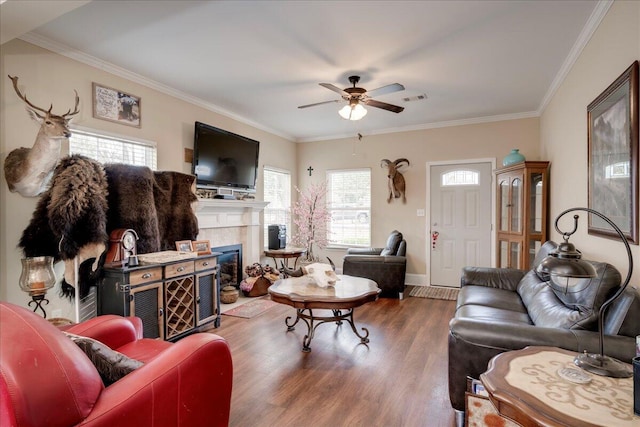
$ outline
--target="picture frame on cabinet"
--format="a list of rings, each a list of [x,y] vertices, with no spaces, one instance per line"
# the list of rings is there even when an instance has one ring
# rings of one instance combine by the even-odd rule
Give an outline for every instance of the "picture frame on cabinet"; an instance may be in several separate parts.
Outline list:
[[[185,241],[177,241],[175,242],[176,246],[176,250],[180,252],[193,252],[194,250],[192,245],[192,241],[188,240],[183,240]]]
[[[588,123],[588,207],[601,213],[610,218],[618,226],[630,243],[639,244],[638,204],[639,190],[638,177],[639,157],[638,88],[638,61],[636,61],[587,107]],[[617,238],[617,233],[602,220],[594,215],[589,215],[588,226],[588,234]]]
[[[192,243],[192,247],[194,252],[197,252],[198,255],[206,255],[211,254],[211,252],[210,241],[206,240],[203,240],[199,241],[193,241]]]

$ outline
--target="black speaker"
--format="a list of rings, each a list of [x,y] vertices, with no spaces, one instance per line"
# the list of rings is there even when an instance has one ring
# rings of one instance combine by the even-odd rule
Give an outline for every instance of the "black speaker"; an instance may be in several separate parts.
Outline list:
[[[268,249],[271,250],[284,249],[286,246],[286,225],[268,225]]]

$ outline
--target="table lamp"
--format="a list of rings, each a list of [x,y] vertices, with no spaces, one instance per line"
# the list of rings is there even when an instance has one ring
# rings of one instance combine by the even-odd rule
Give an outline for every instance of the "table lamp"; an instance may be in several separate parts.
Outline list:
[[[28,306],[35,304],[33,311],[41,310],[44,318],[47,318],[46,313],[42,305],[50,302],[45,298],[46,292],[55,285],[56,279],[55,273],[53,267],[53,257],[47,256],[41,256],[39,257],[30,257],[22,259],[22,270],[19,282],[19,286],[24,292],[28,292],[32,299],[28,304]]]
[[[626,278],[615,294],[603,303],[599,310],[598,317],[599,343],[599,354],[585,352],[576,356],[573,363],[587,371],[598,375],[619,378],[624,378],[632,376],[631,367],[620,361],[604,354],[604,316],[608,307],[623,293],[629,282],[633,271],[633,259],[628,241],[617,225],[604,215],[590,208],[577,207],[568,209],[558,215],[555,221],[555,228],[558,233],[562,234],[564,241],[539,264],[537,272],[548,279],[548,284],[554,290],[565,293],[572,292],[579,292],[591,285],[592,279],[597,276],[593,265],[581,259],[581,254],[574,245],[568,242],[570,236],[577,231],[579,215],[574,215],[574,229],[569,232],[562,232],[558,226],[559,219],[569,212],[584,211],[599,217],[609,224],[620,237],[626,249],[629,267]]]

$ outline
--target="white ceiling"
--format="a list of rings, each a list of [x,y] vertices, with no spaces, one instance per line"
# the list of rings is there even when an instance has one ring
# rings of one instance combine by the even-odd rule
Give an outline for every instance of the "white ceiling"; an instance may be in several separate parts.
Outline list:
[[[93,1],[66,13],[22,36],[22,38],[89,62],[101,61],[102,67],[295,141],[305,141],[388,132],[538,115],[606,11],[610,2],[584,1],[208,1]],[[396,82],[405,85],[406,91],[383,95],[374,99],[406,107],[400,115],[368,106],[368,115],[358,122],[345,121],[336,113],[343,104],[328,104],[300,110],[299,105],[338,99],[339,95],[317,84],[323,82],[349,88],[348,75],[361,75],[360,86],[369,90]],[[403,98],[427,94],[428,100],[406,102]]]

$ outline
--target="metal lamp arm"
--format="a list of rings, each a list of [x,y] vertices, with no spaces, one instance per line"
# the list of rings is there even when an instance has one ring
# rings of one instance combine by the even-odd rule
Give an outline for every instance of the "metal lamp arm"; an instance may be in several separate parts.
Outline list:
[[[624,245],[627,253],[629,265],[627,275],[623,283],[615,294],[602,304],[599,311],[598,325],[600,336],[600,355],[604,355],[604,315],[608,306],[622,294],[630,281],[633,270],[633,260],[629,243],[623,233],[617,225],[608,218],[599,212],[589,208],[580,207],[576,208],[571,208],[564,211],[556,217],[555,226],[556,230],[567,238],[577,231],[578,215],[574,215],[574,230],[569,233],[565,233],[560,230],[558,226],[558,223],[561,217],[570,212],[579,211],[587,212],[595,215],[607,222],[618,234]]]

